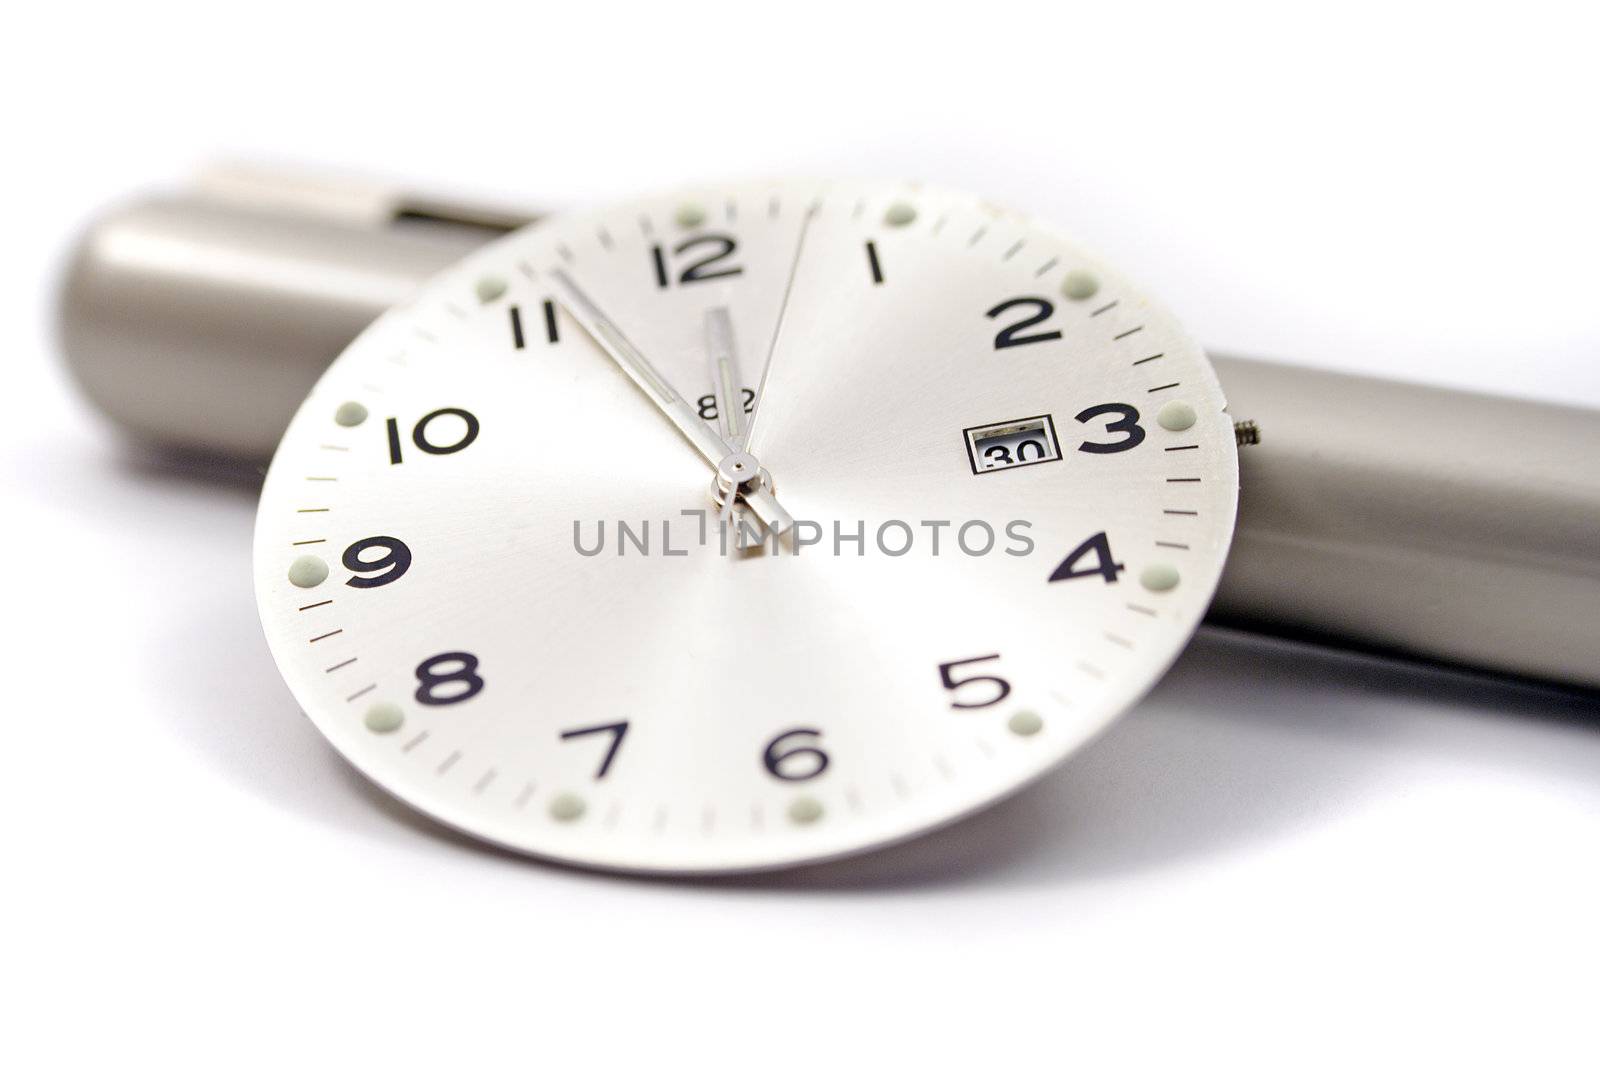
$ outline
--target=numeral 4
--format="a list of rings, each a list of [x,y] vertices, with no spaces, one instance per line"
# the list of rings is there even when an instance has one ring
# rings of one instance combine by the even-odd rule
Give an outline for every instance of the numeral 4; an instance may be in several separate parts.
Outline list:
[[[1098,575],[1109,583],[1117,582],[1119,573],[1125,569],[1125,565],[1114,560],[1106,532],[1102,531],[1093,535],[1072,550],[1054,570],[1047,581],[1052,582],[1089,577]],[[1077,565],[1092,553],[1094,561],[1082,567]]]

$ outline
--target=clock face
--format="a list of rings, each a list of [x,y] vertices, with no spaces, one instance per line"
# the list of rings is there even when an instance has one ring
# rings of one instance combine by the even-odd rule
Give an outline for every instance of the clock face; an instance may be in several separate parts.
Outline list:
[[[286,432],[262,493],[255,548],[257,596],[272,651],[297,700],[332,744],[374,782],[440,821],[508,848],[576,864],[635,871],[706,872],[770,868],[841,856],[923,832],[997,800],[1057,765],[1151,687],[1186,643],[1216,587],[1233,526],[1238,482],[1232,424],[1210,364],[1165,311],[1069,242],[1019,216],[964,195],[904,184],[789,182],[703,188],[540,224],[485,247],[374,323],[327,371]],[[705,442],[754,464],[717,486]],[[773,500],[792,527],[755,540]],[[754,473],[765,470],[728,509],[726,486]]]

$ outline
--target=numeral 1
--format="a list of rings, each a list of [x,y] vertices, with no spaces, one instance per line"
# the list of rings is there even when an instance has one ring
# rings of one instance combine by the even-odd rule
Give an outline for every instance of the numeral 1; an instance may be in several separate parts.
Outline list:
[[[520,306],[514,304],[508,308],[514,348],[520,350],[526,348],[526,342]],[[556,316],[555,301],[547,299],[542,304],[544,322],[547,341],[552,344],[559,342],[559,335]]]

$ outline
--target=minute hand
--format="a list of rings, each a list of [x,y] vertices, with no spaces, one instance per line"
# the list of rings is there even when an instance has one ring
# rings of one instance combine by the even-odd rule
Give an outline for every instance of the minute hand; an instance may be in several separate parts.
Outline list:
[[[555,268],[550,274],[563,292],[562,305],[596,343],[668,418],[714,470],[720,471],[722,461],[736,454],[734,449],[692,409],[650,362],[562,268]],[[781,533],[793,525],[794,520],[766,487],[752,487],[740,493],[746,503],[764,523]]]

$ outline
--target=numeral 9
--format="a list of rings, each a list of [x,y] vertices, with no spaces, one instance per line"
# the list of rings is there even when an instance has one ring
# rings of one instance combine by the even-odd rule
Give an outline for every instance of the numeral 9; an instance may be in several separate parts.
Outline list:
[[[357,574],[345,583],[358,589],[379,587],[394,582],[407,572],[412,563],[412,555],[407,545],[397,538],[382,535],[357,540],[345,549],[341,558],[344,568]],[[381,549],[382,555],[377,558],[363,559],[363,553]]]

